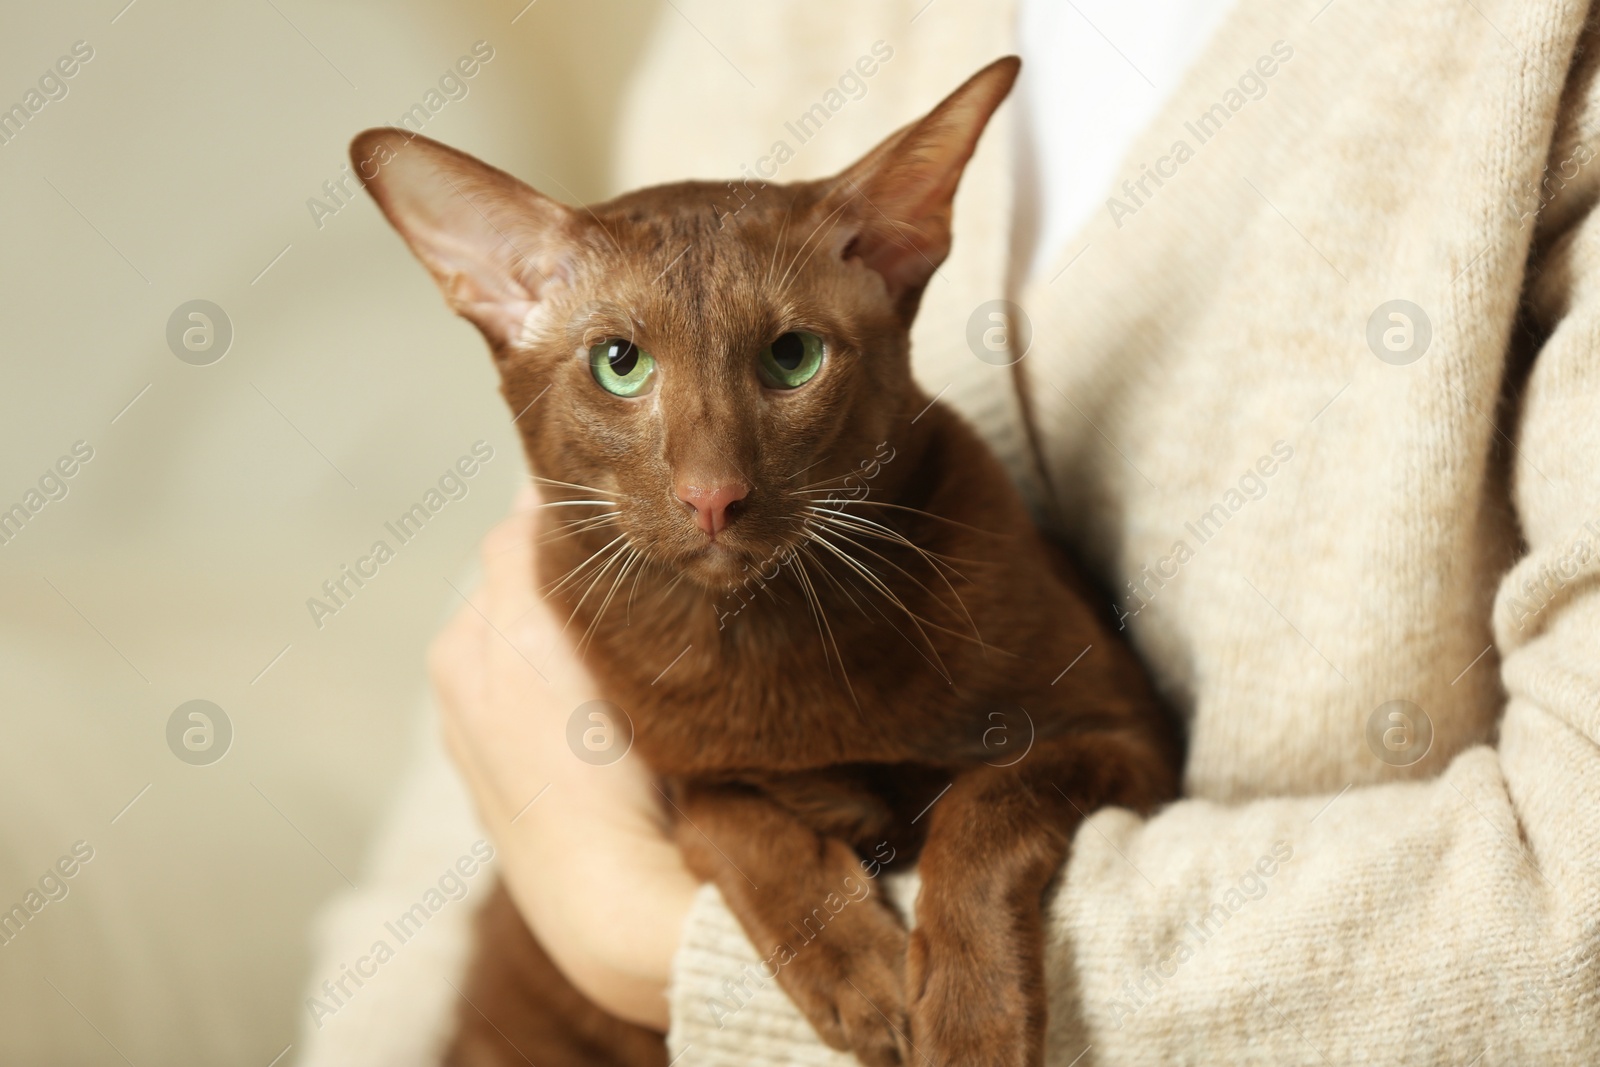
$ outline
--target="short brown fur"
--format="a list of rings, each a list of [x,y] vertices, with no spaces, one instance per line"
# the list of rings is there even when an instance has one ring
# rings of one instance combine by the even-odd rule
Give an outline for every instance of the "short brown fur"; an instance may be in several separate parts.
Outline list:
[[[1142,671],[1071,563],[1040,536],[1005,471],[963,419],[919,390],[910,373],[909,329],[928,280],[949,250],[951,196],[980,132],[1013,83],[1019,63],[1008,57],[982,70],[935,109],[834,179],[785,185],[688,182],[642,190],[584,209],[567,208],[468,156],[400,130],[372,130],[356,139],[351,154],[380,204],[461,312],[485,333],[547,505],[540,523],[539,569],[608,696],[632,716],[638,753],[664,781],[690,868],[717,885],[762,956],[781,959],[777,979],[827,1042],[870,1064],[1041,1064],[1046,1019],[1040,910],[1083,815],[1110,803],[1148,812],[1176,792],[1178,745]],[[586,1005],[540,953],[502,893],[484,919],[500,932],[480,940],[451,1064],[663,1063],[661,1041]],[[648,396],[628,400],[598,388],[583,353],[608,337],[630,340],[655,357],[659,377]],[[771,390],[754,373],[755,353],[790,330],[813,331],[828,343],[823,370],[799,389]],[[736,484],[748,491],[724,529],[708,539],[679,498],[686,482]],[[897,867],[917,858],[923,882],[912,933],[883,898],[875,861],[892,854]]]

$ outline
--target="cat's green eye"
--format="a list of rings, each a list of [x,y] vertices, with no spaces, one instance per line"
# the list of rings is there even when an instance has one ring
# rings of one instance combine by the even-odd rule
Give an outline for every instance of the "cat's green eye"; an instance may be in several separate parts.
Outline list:
[[[654,377],[655,363],[653,357],[630,341],[612,338],[592,346],[589,351],[589,362],[592,375],[598,384],[608,392],[623,397],[636,397],[648,391]]]
[[[761,351],[758,361],[758,373],[767,386],[780,389],[792,389],[801,386],[815,376],[822,364],[825,346],[823,340],[815,334],[803,331],[790,331],[781,335]]]

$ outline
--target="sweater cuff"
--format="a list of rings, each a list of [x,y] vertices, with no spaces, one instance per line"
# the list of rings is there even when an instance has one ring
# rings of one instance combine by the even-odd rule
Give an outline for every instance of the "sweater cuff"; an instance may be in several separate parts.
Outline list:
[[[780,987],[771,968],[766,967],[713,884],[705,884],[695,895],[674,960],[669,995],[671,1023],[667,1041],[672,1062],[679,1067],[758,1067],[797,1064],[831,1067],[859,1067],[852,1056],[829,1049]]]

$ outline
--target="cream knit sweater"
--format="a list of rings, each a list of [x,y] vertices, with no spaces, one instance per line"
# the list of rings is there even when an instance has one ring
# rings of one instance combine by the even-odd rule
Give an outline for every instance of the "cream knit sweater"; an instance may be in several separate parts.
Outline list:
[[[914,336],[921,379],[981,425],[1061,531],[1120,598],[1116,609],[1191,733],[1185,799],[1149,821],[1107,810],[1082,829],[1050,912],[1051,1064],[1600,1063],[1600,819],[1600,551],[1600,218],[1600,90],[1586,4],[1556,0],[1243,0],[1128,159],[1115,198],[1033,288],[1006,294],[1009,147],[1002,132],[987,137],[957,201],[955,252],[930,289]],[[683,2],[664,14],[620,140],[618,185],[738,173],[783,139],[795,150],[777,180],[816,176],[843,164],[1012,44],[1006,5],[952,0],[724,6]],[[824,1048],[775,985],[754,975],[755,954],[712,889],[700,894],[676,967],[671,1041],[682,1065],[851,1062]],[[967,318],[984,301],[1010,294],[1031,318],[1033,344],[1017,368],[1038,425],[1049,489],[1030,477],[1010,371],[976,359],[966,344]],[[879,40],[894,56],[803,145],[785,127]]]

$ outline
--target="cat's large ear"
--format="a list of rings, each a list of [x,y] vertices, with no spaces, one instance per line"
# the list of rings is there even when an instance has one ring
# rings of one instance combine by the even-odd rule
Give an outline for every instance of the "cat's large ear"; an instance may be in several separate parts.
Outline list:
[[[547,285],[560,278],[573,227],[572,212],[512,176],[438,142],[397,128],[375,128],[358,135],[350,145],[354,169],[393,226],[431,273],[453,309],[478,327],[497,354],[519,337],[523,323]]]
[[[920,120],[902,128],[837,177],[821,203],[824,211],[840,211],[843,256],[858,259],[883,277],[896,304],[913,310],[923,288],[950,250],[952,203],[959,180],[989,119],[1010,92],[1022,64],[1018,56],[1006,56],[981,69]]]

